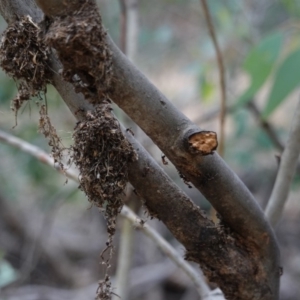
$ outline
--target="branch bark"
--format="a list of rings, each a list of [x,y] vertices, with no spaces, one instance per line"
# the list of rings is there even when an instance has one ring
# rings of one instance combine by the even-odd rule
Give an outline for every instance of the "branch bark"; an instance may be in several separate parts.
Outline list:
[[[113,77],[114,86],[110,95],[111,99],[123,109],[151,138],[174,164],[212,204],[221,215],[224,222],[246,239],[261,245],[264,239],[260,233],[265,232],[272,237],[273,233],[266,221],[263,213],[248,190],[240,180],[216,153],[212,155],[204,156],[190,152],[185,145],[185,141],[189,139],[191,133],[204,131],[194,125],[191,121],[175,108],[172,103],[153,86],[144,75],[137,70],[118,49],[108,36],[108,43],[113,54],[114,79]]]
[[[146,132],[175,165],[181,173],[187,177],[207,198],[221,215],[224,223],[224,227],[217,227],[202,215],[201,211],[170,179],[149,155],[145,149],[127,132],[127,137],[139,154],[139,160],[131,164],[129,178],[132,184],[143,198],[149,211],[163,221],[173,234],[187,248],[187,258],[202,264],[204,272],[209,276],[210,280],[217,282],[229,299],[278,299],[279,264],[278,249],[275,237],[261,210],[250,193],[235,174],[230,169],[217,154],[205,156],[199,154],[187,147],[187,142],[192,135],[203,130],[194,125],[167,100],[126,58],[113,43],[108,36],[107,42],[113,54],[113,85],[109,96],[116,103]],[[74,115],[78,118],[83,118],[85,114],[79,115],[79,111],[91,109],[91,105],[80,95],[76,95],[72,87],[63,81],[58,74],[60,65],[53,54],[52,59],[52,67],[55,71],[54,76],[54,85],[60,93]],[[21,6],[31,5],[31,1],[11,0]],[[49,1],[44,2],[49,7],[55,2]],[[55,8],[56,13],[60,14],[58,4]],[[49,11],[46,6],[45,12],[49,15]],[[230,230],[236,233],[227,234]],[[150,170],[146,175],[144,170]],[[72,8],[71,2],[68,10]],[[65,6],[61,7],[65,12]]]

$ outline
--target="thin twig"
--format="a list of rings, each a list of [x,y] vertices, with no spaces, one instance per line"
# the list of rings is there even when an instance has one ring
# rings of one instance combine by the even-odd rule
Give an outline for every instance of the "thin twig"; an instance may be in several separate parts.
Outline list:
[[[255,104],[253,100],[246,105],[256,118],[258,121],[260,126],[265,132],[278,150],[282,151],[284,150],[284,146],[278,137],[276,132],[271,123],[266,120],[262,118],[261,113],[258,108]]]
[[[138,217],[131,209],[124,205],[124,206],[121,212],[121,215],[133,223],[136,228],[138,228],[153,240],[156,244],[162,251],[166,255],[179,267],[186,273],[195,285],[200,295],[205,295],[209,294],[210,290],[203,277],[203,276],[194,269],[193,269],[167,241],[147,224],[142,225],[142,221]],[[76,170],[68,169],[63,171],[58,164],[55,164],[53,159],[45,152],[39,148],[25,141],[10,134],[4,132],[0,129],[0,141],[19,149],[22,151],[31,155],[43,163],[52,167],[72,180],[79,182],[78,176]]]
[[[131,299],[129,298],[130,286],[130,276],[129,276],[132,265],[133,250],[134,242],[134,229],[131,222],[127,217],[122,220],[121,228],[120,241],[118,257],[116,275],[116,280],[115,285],[116,289],[112,299],[115,300],[121,299],[126,300]],[[127,211],[127,205],[124,210]]]
[[[225,131],[226,109],[226,88],[225,75],[225,71],[222,54],[216,37],[214,26],[212,20],[206,0],[200,0],[204,13],[209,32],[216,52],[218,68],[219,68],[220,83],[221,91],[221,100],[220,123],[220,128],[219,149],[218,151],[221,156],[225,155],[224,154],[225,144]]]
[[[262,118],[262,115],[258,108],[255,104],[253,100],[252,101],[247,104],[249,105],[247,105],[249,109],[257,119],[261,127],[265,132],[268,136],[273,144],[280,152],[281,154],[284,150],[284,145],[281,141],[277,134],[275,129],[269,121]],[[296,171],[299,176],[300,174],[300,163],[298,162],[297,161]]]
[[[121,228],[120,242],[116,276],[116,288],[115,295],[113,295],[112,300],[119,300],[119,296],[124,300],[129,300],[130,282],[130,273],[134,244],[134,229],[131,223],[131,221],[125,218],[122,223]],[[138,9],[137,0],[119,0],[121,12],[121,49],[126,56],[133,61],[136,55],[138,32]],[[127,195],[127,201],[124,202],[134,211],[135,201],[132,196],[132,191],[129,191]],[[136,125],[126,116],[124,116],[126,124],[132,128],[136,128]]]
[[[286,146],[281,157],[280,164],[277,176],[273,190],[266,208],[266,215],[269,221],[273,227],[276,225],[282,213],[285,202],[287,201],[291,183],[295,172],[299,155],[300,149],[300,100],[299,100],[292,123],[291,128]]]
[[[62,170],[58,163],[55,163],[53,158],[52,158],[45,152],[36,146],[29,143],[10,134],[4,132],[4,131],[0,130],[0,141],[19,149],[22,151],[31,155],[43,163],[50,166],[55,168],[57,171],[63,175],[65,175],[70,179],[79,182],[78,177],[78,175],[76,171],[71,169],[66,170]]]

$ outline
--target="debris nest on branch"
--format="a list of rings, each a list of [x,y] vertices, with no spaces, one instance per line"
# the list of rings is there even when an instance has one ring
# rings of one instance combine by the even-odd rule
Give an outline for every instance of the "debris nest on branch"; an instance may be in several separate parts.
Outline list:
[[[110,86],[112,75],[112,63],[111,52],[106,43],[106,32],[101,23],[101,18],[96,5],[94,1],[78,0],[83,3],[79,7],[78,2],[73,11],[68,10],[68,15],[61,15],[49,20],[45,33],[45,42],[50,46],[56,49],[58,55],[63,65],[62,75],[65,80],[72,83],[75,87],[77,93],[82,92],[85,98],[93,104],[99,102],[99,95],[102,100],[102,94],[107,92]]]
[[[113,238],[116,228],[116,220],[123,206],[122,200],[125,188],[128,181],[128,162],[137,160],[137,155],[132,146],[123,135],[118,122],[112,113],[109,101],[107,99],[97,106],[93,112],[88,112],[84,121],[78,122],[73,135],[74,141],[72,148],[72,159],[80,172],[80,187],[86,194],[90,202],[100,208],[104,213],[107,223],[108,240],[106,246],[101,255],[102,261],[109,270],[112,253],[112,249]],[[109,275],[106,273],[104,280],[99,282],[99,287],[97,293],[97,299],[111,299],[112,289]],[[104,253],[108,250],[108,258],[104,259]]]
[[[128,162],[135,161],[137,156],[132,146],[124,136],[117,121],[111,111],[110,103],[104,99],[102,104],[97,106],[93,112],[87,112],[85,121],[78,122],[73,135],[74,141],[72,159],[80,171],[80,187],[86,194],[90,202],[103,209],[105,208],[105,214],[109,217],[116,216],[121,210],[123,203],[121,199],[128,180]],[[108,233],[113,233],[115,228],[111,228]]]
[[[12,108],[16,114],[24,102],[35,96],[40,96],[40,93],[46,92],[46,85],[50,82],[51,74],[48,62],[49,50],[39,38],[39,34],[40,30],[37,24],[33,22],[30,16],[25,16],[9,25],[2,35],[0,49],[0,65],[7,74],[17,80],[18,80],[18,94],[12,102]]]
[[[15,112],[15,117],[24,102],[29,100],[33,97],[37,97],[42,100],[42,94],[46,93],[46,85],[51,82],[52,73],[49,67],[49,57],[50,51],[39,36],[41,31],[38,25],[34,23],[30,16],[24,16],[9,25],[2,35],[0,49],[0,65],[8,75],[18,81],[18,95],[12,101],[12,108]],[[60,167],[63,169],[62,157],[63,149],[60,138],[57,134],[55,127],[51,123],[50,119],[47,113],[47,106],[42,103],[40,110],[39,129],[49,141],[49,145],[51,148],[51,153],[55,161],[59,163]]]

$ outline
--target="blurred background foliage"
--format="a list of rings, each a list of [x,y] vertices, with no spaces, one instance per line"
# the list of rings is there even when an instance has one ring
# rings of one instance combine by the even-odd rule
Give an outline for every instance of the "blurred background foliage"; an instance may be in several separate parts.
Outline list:
[[[276,154],[280,154],[282,150],[262,125],[266,123],[271,127],[281,145],[285,143],[296,104],[299,98],[300,70],[300,0],[227,0],[208,2],[223,55],[226,71],[228,110],[226,126],[226,143],[225,160],[234,169],[255,195],[263,207],[272,188],[277,168]],[[200,4],[198,0],[139,0],[139,21],[138,52],[135,63],[138,67],[174,104],[196,123],[205,129],[219,131],[218,113],[220,101],[219,75],[214,51]],[[97,281],[100,267],[95,262],[100,251],[106,240],[104,222],[89,206],[84,196],[73,183],[64,184],[65,178],[33,158],[9,146],[0,143],[0,198],[22,215],[21,219],[39,228],[47,221],[51,228],[45,237],[63,244],[67,236],[75,236],[83,244],[93,245],[83,254],[73,256],[68,252],[68,262],[85,276],[78,274],[64,282],[43,277],[42,283],[62,287],[78,288]],[[0,71],[0,128],[48,151],[48,143],[38,131],[38,109],[36,105],[40,100],[34,99],[20,110],[16,127],[14,114],[10,108],[10,102],[16,94],[16,82]],[[40,236],[34,229],[34,237],[20,243],[10,243],[0,237],[1,260],[0,265],[0,288],[15,282],[16,286],[37,281],[33,269],[26,273],[26,258],[32,250],[29,245]],[[291,247],[282,249],[290,257],[283,266],[289,271],[283,276],[282,299],[293,299],[300,294],[299,286],[295,284],[300,279],[299,232],[294,228],[289,235],[284,225],[279,231],[284,237],[284,243]],[[48,112],[66,147],[72,143],[72,133],[75,121],[56,91],[49,85],[47,96]],[[120,12],[119,1],[99,0],[104,23],[115,42],[120,43]],[[194,189],[188,189],[181,181],[174,167],[162,165],[160,151],[141,133],[140,140],[169,174],[196,202],[209,209],[208,205]],[[300,217],[299,187],[297,174],[287,212],[289,223]],[[134,267],[147,262],[153,264],[163,258],[155,251],[146,254],[140,243],[135,248]],[[176,244],[162,224],[154,221],[149,221],[169,239]],[[163,299],[168,299],[168,290],[176,280],[172,279],[171,284],[159,288],[164,290]],[[116,112],[121,121],[127,122],[121,111],[116,107]],[[185,293],[179,293],[171,299],[184,299]],[[13,251],[14,245],[21,245],[22,252]],[[0,24],[1,32],[7,26],[2,18]],[[137,299],[147,299],[144,295]],[[139,242],[144,238],[139,236]]]

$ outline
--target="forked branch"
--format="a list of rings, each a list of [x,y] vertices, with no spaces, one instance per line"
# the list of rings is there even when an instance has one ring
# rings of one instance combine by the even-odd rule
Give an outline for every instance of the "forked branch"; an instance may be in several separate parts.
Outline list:
[[[138,153],[139,160],[130,164],[129,180],[143,198],[150,213],[163,221],[173,234],[187,248],[187,258],[201,264],[205,273],[211,281],[217,282],[229,299],[277,299],[278,295],[279,266],[278,249],[273,232],[251,194],[238,178],[216,153],[205,155],[191,147],[195,142],[187,143],[193,135],[203,132],[181,113],[132,65],[107,36],[106,42],[112,54],[113,71],[112,87],[109,91],[109,97],[125,111],[151,138],[169,158],[183,175],[195,185],[214,206],[222,218],[223,223],[221,227],[217,227],[209,220],[204,217],[201,211],[170,179],[129,132],[126,136]],[[55,86],[73,113],[78,118],[84,118],[86,111],[93,108],[81,95],[76,94],[71,86],[63,81],[57,73],[61,66],[53,54],[52,57],[52,68],[55,72],[53,77]],[[93,0],[73,0],[68,7],[55,6],[55,14],[62,15],[66,12],[72,12],[72,4],[79,12],[81,3],[94,3]],[[53,7],[57,2],[38,0],[46,4],[45,12],[49,15],[49,5]],[[12,0],[22,6],[30,5],[31,1]],[[95,94],[92,99],[97,99]]]

